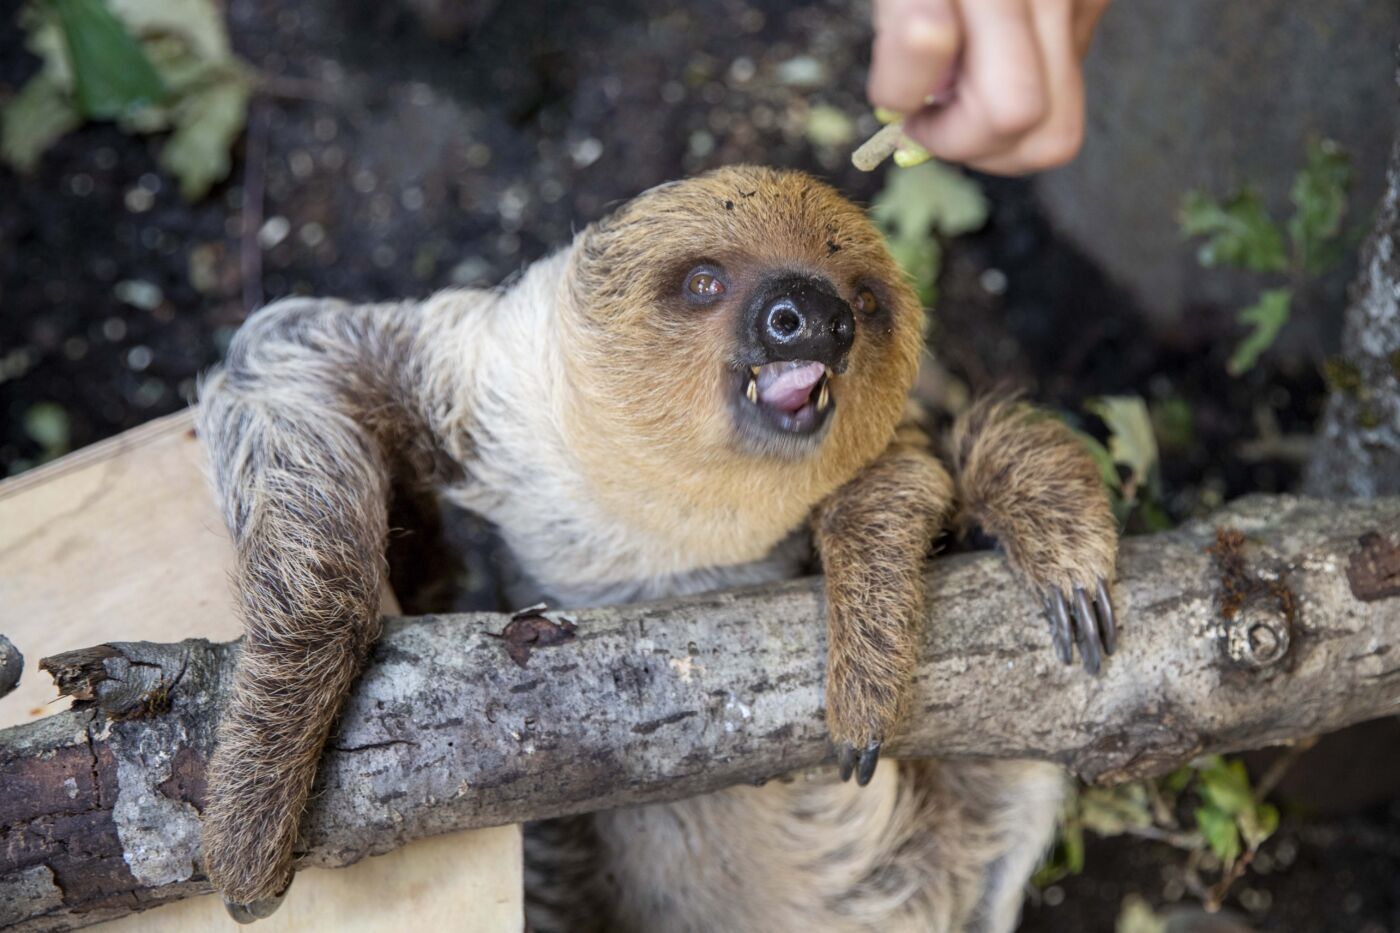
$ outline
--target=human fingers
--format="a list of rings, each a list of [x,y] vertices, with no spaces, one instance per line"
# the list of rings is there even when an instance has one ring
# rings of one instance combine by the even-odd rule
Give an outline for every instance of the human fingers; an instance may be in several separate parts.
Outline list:
[[[875,34],[867,90],[872,105],[901,113],[910,113],[922,107],[928,97],[950,82],[962,42],[962,32],[955,0],[875,0]]]
[[[1049,115],[1049,101],[1044,60],[1029,0],[966,0],[960,8],[966,39],[954,100],[943,106],[925,107],[905,119],[905,132],[936,156],[945,160],[975,164],[1010,151]],[[1035,6],[1047,2],[1062,6],[1067,0],[1035,0]]]

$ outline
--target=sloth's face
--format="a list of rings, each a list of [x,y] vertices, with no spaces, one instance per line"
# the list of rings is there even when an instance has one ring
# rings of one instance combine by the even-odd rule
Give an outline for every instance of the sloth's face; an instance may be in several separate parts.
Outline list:
[[[913,380],[922,343],[922,309],[865,213],[826,186],[800,173],[737,166],[651,189],[579,236],[570,282],[576,312],[565,325],[571,385],[583,405],[576,414],[606,461],[648,473],[687,464],[675,484],[694,483],[740,510],[743,497],[785,487],[797,500],[823,496],[887,446]]]
[[[725,318],[732,343],[720,380],[728,383],[728,405],[740,445],[756,453],[805,454],[816,448],[834,416],[840,393],[834,384],[838,376],[847,373],[854,344],[861,332],[878,325],[879,302],[871,286],[860,279],[844,288],[822,269],[732,260],[729,264],[704,258],[683,276],[683,297],[696,313]]]

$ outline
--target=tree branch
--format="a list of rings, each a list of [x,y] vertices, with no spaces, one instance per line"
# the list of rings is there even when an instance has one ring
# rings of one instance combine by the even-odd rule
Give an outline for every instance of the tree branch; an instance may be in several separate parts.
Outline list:
[[[303,825],[302,864],[338,867],[430,834],[672,799],[773,777],[830,760],[822,708],[823,630],[819,581],[658,603],[565,613],[577,626],[572,636],[541,620],[485,614],[392,619],[327,751],[319,787]],[[995,555],[963,555],[937,561],[929,569],[929,619],[909,731],[890,746],[892,755],[1028,757],[1057,761],[1089,780],[1112,781],[1168,770],[1200,754],[1285,742],[1400,710],[1400,499],[1341,504],[1286,497],[1254,497],[1182,530],[1124,541],[1115,598],[1123,628],[1119,650],[1097,679],[1053,661],[1046,622]],[[0,926],[29,930],[68,929],[209,890],[198,868],[198,813],[219,705],[230,681],[238,647],[195,640],[172,645],[120,643],[46,659],[45,664],[81,708],[0,733]]]

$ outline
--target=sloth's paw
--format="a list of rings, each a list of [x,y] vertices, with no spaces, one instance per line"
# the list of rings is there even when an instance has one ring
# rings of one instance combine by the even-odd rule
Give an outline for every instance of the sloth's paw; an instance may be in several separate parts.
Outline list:
[[[857,657],[834,658],[829,668],[826,688],[826,716],[843,782],[854,776],[858,785],[864,786],[869,783],[878,763],[883,742],[895,733],[902,715],[908,690],[908,676],[883,664],[864,669]]]

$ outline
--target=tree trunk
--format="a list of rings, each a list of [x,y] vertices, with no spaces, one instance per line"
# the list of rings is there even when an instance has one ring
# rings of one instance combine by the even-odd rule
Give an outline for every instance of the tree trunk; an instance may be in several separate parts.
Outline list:
[[[430,834],[686,797],[821,764],[831,759],[822,709],[824,652],[820,580],[658,603],[521,618],[481,614],[391,620],[328,748],[300,844],[302,865],[341,866]],[[891,757],[1012,757],[1054,760],[1089,780],[1112,781],[1163,772],[1200,755],[1283,742],[1400,710],[1400,499],[1341,504],[1289,497],[1253,497],[1204,522],[1123,543],[1114,597],[1122,627],[1119,649],[1097,678],[1055,662],[1042,612],[993,554],[959,555],[929,565],[928,620],[908,731],[890,745]],[[79,708],[0,733],[0,925],[25,930],[65,930],[209,890],[198,863],[198,814],[205,801],[205,767],[239,647],[195,640],[172,645],[120,643],[46,659],[45,664]]]
[[[1375,226],[1362,250],[1361,266],[1346,315],[1341,356],[1329,363],[1331,392],[1306,473],[1305,488],[1312,495],[1374,497],[1400,494],[1400,133],[1392,145],[1384,196],[1379,205]]]

